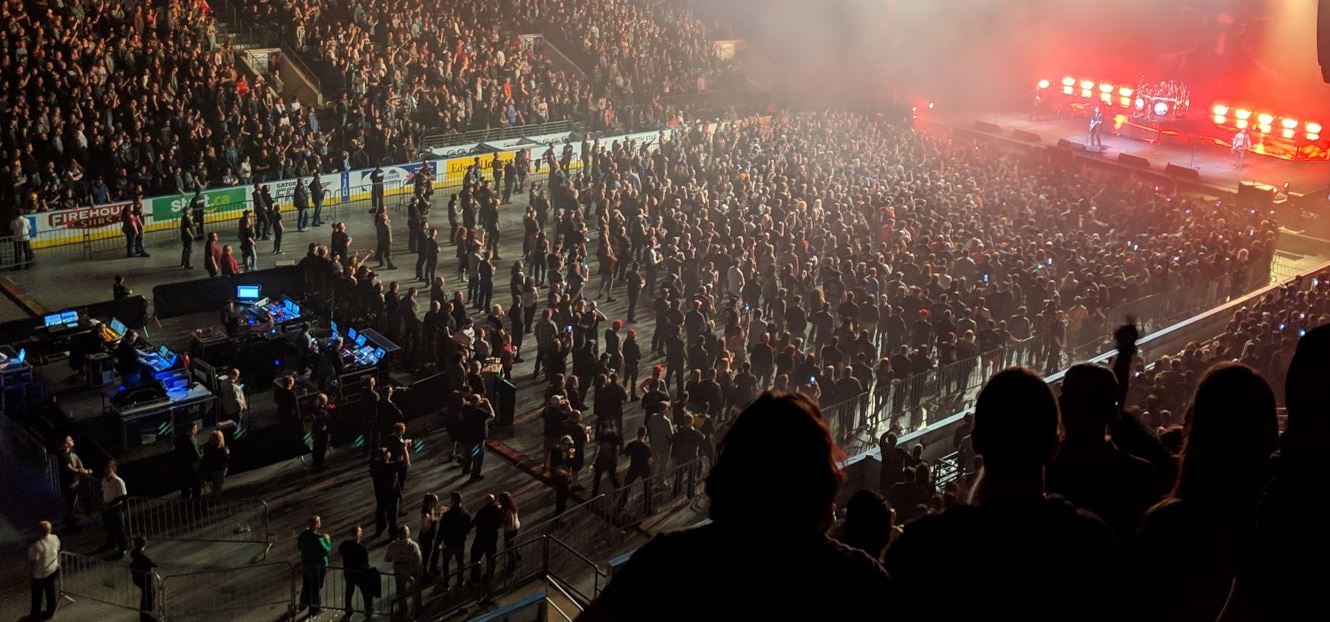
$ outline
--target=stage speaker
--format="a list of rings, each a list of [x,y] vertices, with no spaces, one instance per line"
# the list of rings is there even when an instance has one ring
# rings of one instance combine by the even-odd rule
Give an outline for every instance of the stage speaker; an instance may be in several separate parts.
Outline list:
[[[1184,179],[1196,181],[1200,179],[1199,171],[1195,169],[1177,165],[1169,162],[1166,167],[1165,172],[1169,175],[1178,177]]]
[[[1041,142],[1041,137],[1037,134],[1019,129],[1014,129],[1012,133],[1015,138],[1024,142],[1037,143]]]
[[[1277,188],[1268,184],[1244,181],[1240,183],[1237,196],[1237,205],[1239,209],[1255,210],[1257,214],[1266,214],[1272,209],[1277,192]]]
[[[1125,165],[1146,169],[1150,169],[1150,162],[1145,158],[1125,153],[1119,153],[1117,160],[1118,162]]]
[[[983,121],[976,121],[973,125],[975,129],[983,132],[994,133],[1001,133],[1001,127],[995,124]]]
[[[1081,143],[1064,139],[1059,139],[1057,146],[1060,148],[1078,152],[1083,152],[1087,150],[1086,145]]]
[[[1318,0],[1317,29],[1317,43],[1318,59],[1324,81],[1330,84],[1330,0]]]

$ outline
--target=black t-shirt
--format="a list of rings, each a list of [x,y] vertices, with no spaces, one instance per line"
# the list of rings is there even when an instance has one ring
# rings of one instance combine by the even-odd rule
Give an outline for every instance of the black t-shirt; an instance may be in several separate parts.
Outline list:
[[[1052,494],[1039,501],[993,503],[982,506],[961,506],[912,522],[886,552],[887,567],[901,593],[911,597],[903,601],[902,619],[921,619],[938,615],[940,605],[947,619],[1121,620],[1125,573],[1121,548],[1108,527],[1095,516]],[[963,588],[938,578],[962,573],[966,580]]]
[[[880,619],[893,605],[892,582],[880,565],[863,553],[840,544],[817,532],[785,533],[754,529],[761,526],[741,524],[726,527],[713,523],[701,527],[658,535],[636,552],[601,594],[602,601],[614,621],[649,622],[659,620],[831,620],[867,615]]]
[[[342,559],[343,566],[348,569],[364,569],[369,567],[369,554],[367,549],[364,545],[351,540],[345,540],[339,546],[339,553]]]
[[[649,472],[650,466],[651,451],[649,446],[645,443],[639,440],[634,440],[625,446],[624,453],[630,460],[629,470],[636,470],[645,472]]]

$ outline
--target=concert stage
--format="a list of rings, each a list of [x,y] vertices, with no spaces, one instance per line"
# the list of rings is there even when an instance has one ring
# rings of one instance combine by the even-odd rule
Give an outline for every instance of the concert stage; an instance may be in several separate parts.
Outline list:
[[[1117,164],[1120,153],[1148,160],[1148,169],[1163,175],[1168,164],[1197,170],[1197,178],[1186,180],[1219,192],[1234,193],[1242,181],[1256,181],[1281,188],[1288,182],[1290,192],[1297,195],[1325,195],[1330,188],[1330,161],[1296,161],[1249,153],[1243,168],[1238,170],[1229,148],[1215,144],[1209,137],[1190,137],[1182,135],[1157,143],[1120,135],[1114,131],[1112,117],[1107,117],[1102,137],[1103,152],[1077,151],[1081,155]],[[1018,142],[1056,146],[1061,139],[1081,146],[1087,143],[1087,119],[1082,117],[1051,116],[1032,122],[1026,113],[958,113],[948,116],[931,115],[919,120],[996,135]],[[1134,168],[1145,169],[1139,162]]]

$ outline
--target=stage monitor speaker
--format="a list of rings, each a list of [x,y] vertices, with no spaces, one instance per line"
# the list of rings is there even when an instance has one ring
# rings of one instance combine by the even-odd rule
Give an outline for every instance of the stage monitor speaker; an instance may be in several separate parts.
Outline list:
[[[1138,156],[1125,153],[1119,153],[1117,160],[1119,163],[1130,166],[1146,169],[1150,169],[1150,162],[1145,158]]]
[[[1086,145],[1081,143],[1064,139],[1059,139],[1057,146],[1060,148],[1080,152],[1085,152],[1087,149]]]
[[[1318,0],[1317,27],[1317,43],[1318,59],[1324,81],[1330,84],[1330,0]]]
[[[1184,179],[1195,181],[1199,181],[1200,177],[1198,169],[1181,166],[1171,163],[1166,166],[1165,172],[1169,175],[1178,177]]]
[[[1024,142],[1037,143],[1041,142],[1041,137],[1037,134],[1027,131],[1018,129],[1014,129],[1012,133],[1015,138]]]
[[[983,132],[994,133],[1001,133],[1001,127],[995,124],[983,121],[976,121],[973,125],[975,129]]]
[[[1240,183],[1237,196],[1237,205],[1240,210],[1255,210],[1257,214],[1267,214],[1273,207],[1278,188],[1268,184],[1244,181]]]

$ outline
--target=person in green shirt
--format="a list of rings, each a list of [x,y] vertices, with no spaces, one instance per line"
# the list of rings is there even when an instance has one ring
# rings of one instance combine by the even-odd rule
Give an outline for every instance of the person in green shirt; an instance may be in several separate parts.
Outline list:
[[[300,534],[297,541],[297,546],[301,556],[303,580],[301,595],[300,611],[308,608],[310,617],[318,615],[321,611],[321,590],[327,570],[332,546],[331,534],[320,532],[321,524],[321,516],[315,515],[308,520],[307,529]]]

